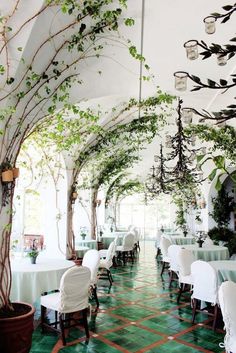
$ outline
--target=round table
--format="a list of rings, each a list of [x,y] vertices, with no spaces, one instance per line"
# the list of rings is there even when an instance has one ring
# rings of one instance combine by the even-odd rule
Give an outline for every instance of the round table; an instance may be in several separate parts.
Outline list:
[[[224,261],[213,261],[209,262],[211,266],[213,266],[215,269],[217,273],[218,285],[219,286],[225,281],[229,280],[235,282],[236,282],[236,261],[232,260]]]
[[[121,245],[122,243],[122,241],[124,234],[128,234],[126,233],[122,233],[122,235],[121,235],[116,232],[113,233],[108,235],[103,235],[101,238],[102,243],[103,241],[103,248],[106,249],[107,249],[112,241],[114,241],[117,236],[118,236],[119,240],[118,238],[118,245]]]
[[[21,301],[26,302],[32,304],[38,299],[39,299],[43,292],[51,291],[59,288],[61,278],[65,271],[71,267],[75,265],[74,262],[66,260],[60,259],[52,259],[40,258],[40,255],[37,259],[36,264],[31,264],[29,258],[15,259],[11,261],[12,279],[12,285],[10,297],[12,301]]]
[[[76,257],[80,259],[83,258],[84,254],[89,250],[89,247],[87,246],[78,246],[76,245],[75,247]]]
[[[206,245],[201,248],[199,248],[197,244],[195,245],[185,245],[181,247],[187,249],[191,250],[194,254],[196,259],[207,261],[224,260],[228,260],[229,258],[229,252],[227,247],[223,247],[215,245]]]
[[[88,247],[90,249],[97,249],[97,240],[91,239],[85,240],[87,239],[81,240],[77,240],[76,238],[75,242],[75,246],[81,247],[85,246],[83,247]]]
[[[190,244],[188,245],[195,244],[195,237],[191,236],[186,236],[186,237],[179,235],[171,235],[170,238],[171,238],[171,242],[174,244],[179,245],[185,245]]]

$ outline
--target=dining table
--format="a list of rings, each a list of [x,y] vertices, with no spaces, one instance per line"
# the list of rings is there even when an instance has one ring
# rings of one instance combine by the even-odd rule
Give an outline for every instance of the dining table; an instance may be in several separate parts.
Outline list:
[[[197,261],[198,260],[210,261],[223,260],[229,260],[229,252],[227,247],[215,245],[204,245],[201,247],[198,246],[198,244],[190,245],[187,244],[180,247],[187,249],[188,249],[192,251]]]
[[[97,240],[91,239],[75,239],[75,246],[84,246],[89,248],[90,249],[97,249]]]
[[[171,242],[174,244],[179,245],[185,245],[190,244],[188,245],[195,244],[195,242],[196,238],[192,236],[186,236],[186,237],[182,235],[170,235]]]
[[[45,258],[38,256],[36,264],[31,264],[30,259],[28,258],[19,258],[11,260],[12,284],[10,296],[11,301],[19,301],[26,302],[30,304],[34,304],[40,297],[43,293],[55,290],[59,288],[61,278],[65,271],[76,264],[72,261],[61,259],[51,259]]]
[[[227,260],[223,261],[210,261],[209,264],[215,269],[217,274],[218,286],[220,286],[223,282],[228,280],[236,283],[236,261],[234,260]]]
[[[103,241],[103,248],[106,249],[108,248],[111,242],[115,240],[116,237],[118,237],[118,244],[116,245],[121,245],[122,243],[123,238],[126,233],[127,235],[127,232],[114,232],[110,233],[105,233],[101,238],[102,243]]]

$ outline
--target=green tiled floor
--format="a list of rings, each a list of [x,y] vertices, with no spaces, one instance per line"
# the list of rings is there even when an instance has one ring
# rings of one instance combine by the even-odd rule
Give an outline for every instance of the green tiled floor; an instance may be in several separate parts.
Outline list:
[[[39,327],[34,331],[31,353],[120,353],[136,353],[196,353],[200,352],[207,353],[224,353],[219,347],[219,343],[223,342],[224,334],[221,330],[212,331],[208,316],[201,314],[197,314],[195,326],[191,324],[191,308],[188,294],[182,296],[179,307],[176,301],[178,288],[176,283],[170,290],[167,274],[162,281],[160,274],[161,265],[156,260],[154,242],[141,243],[141,251],[134,264],[128,263],[124,266],[120,265],[112,269],[114,282],[110,289],[108,281],[99,280],[98,291],[100,306],[98,313],[94,311],[96,304],[92,303],[89,319],[90,339],[88,345],[85,341],[83,328],[71,330],[68,340],[68,345],[63,347],[57,335],[50,333],[42,335]]]

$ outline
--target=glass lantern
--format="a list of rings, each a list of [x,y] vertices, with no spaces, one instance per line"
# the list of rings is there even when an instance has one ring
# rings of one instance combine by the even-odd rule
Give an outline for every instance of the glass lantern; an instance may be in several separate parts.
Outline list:
[[[179,71],[174,73],[175,81],[175,89],[179,91],[185,91],[187,88],[187,80],[188,74],[185,72],[184,72]]]
[[[186,124],[190,124],[192,122],[193,114],[192,109],[190,108],[182,108],[181,113],[182,111],[182,118],[184,123]]]
[[[197,40],[190,40],[186,42],[185,41],[184,46],[186,50],[187,57],[189,60],[193,60],[197,59],[199,54],[198,53],[198,44]]]
[[[215,24],[216,22],[216,18],[212,16],[208,16],[206,17],[205,17],[203,21],[205,24],[205,32],[208,34],[213,34],[215,32],[216,28]]]
[[[219,66],[223,66],[226,65],[227,61],[227,56],[222,56],[222,54],[217,54],[217,63]]]

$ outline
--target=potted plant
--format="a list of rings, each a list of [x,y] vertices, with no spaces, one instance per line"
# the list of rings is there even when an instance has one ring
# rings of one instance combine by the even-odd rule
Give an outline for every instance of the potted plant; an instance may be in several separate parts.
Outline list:
[[[37,239],[34,239],[32,242],[32,244],[28,252],[27,251],[27,255],[30,259],[32,264],[36,264],[36,260],[39,254],[39,251],[37,245]]]
[[[209,214],[214,220],[217,224],[217,227],[214,227],[208,231],[209,237],[216,243],[223,242],[225,246],[227,246],[229,250],[230,256],[236,251],[235,244],[235,232],[234,232],[228,228],[231,212],[233,212],[235,207],[235,203],[234,198],[230,196],[226,191],[224,186],[222,186],[218,193],[217,197],[212,198],[213,206],[213,212]]]

